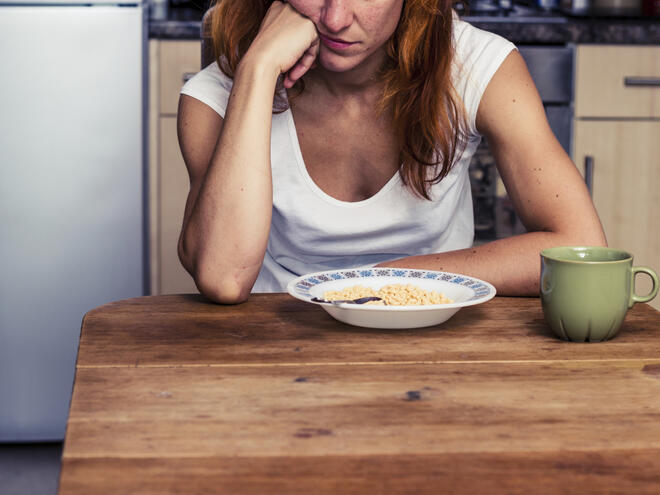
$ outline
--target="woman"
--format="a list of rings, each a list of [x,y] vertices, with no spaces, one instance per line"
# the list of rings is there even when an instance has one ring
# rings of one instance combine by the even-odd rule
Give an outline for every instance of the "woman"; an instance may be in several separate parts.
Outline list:
[[[191,180],[179,245],[179,257],[204,295],[219,303],[241,303],[253,292],[284,291],[288,281],[301,274],[329,269],[368,266],[420,268],[462,273],[487,280],[503,295],[538,295],[539,250],[555,245],[604,245],[604,234],[582,178],[549,129],[541,101],[520,54],[510,42],[457,20],[448,0],[310,0],[268,1],[221,0],[214,15],[213,34],[219,61],[204,70],[183,87],[179,110],[179,141]],[[504,184],[528,233],[472,247],[474,230],[468,164],[483,134],[488,140]]]

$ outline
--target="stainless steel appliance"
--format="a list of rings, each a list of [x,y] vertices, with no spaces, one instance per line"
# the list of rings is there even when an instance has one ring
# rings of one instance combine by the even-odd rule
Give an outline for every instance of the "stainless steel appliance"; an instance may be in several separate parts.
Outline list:
[[[94,307],[113,300],[145,294],[144,162],[145,20],[142,4],[135,1],[93,0],[0,0],[0,442],[63,440],[70,399],[79,333],[83,314]]]

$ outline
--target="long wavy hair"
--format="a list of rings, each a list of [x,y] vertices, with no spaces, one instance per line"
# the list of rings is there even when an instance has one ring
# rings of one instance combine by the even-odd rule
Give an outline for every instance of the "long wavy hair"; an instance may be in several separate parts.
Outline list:
[[[396,139],[400,143],[399,172],[403,183],[421,198],[430,199],[430,189],[447,175],[466,143],[467,120],[463,103],[452,83],[451,76],[454,53],[452,0],[405,0],[398,26],[386,47],[389,59],[381,74],[384,88],[380,101],[380,110],[391,112]],[[228,77],[233,77],[239,62],[256,36],[262,21],[273,0],[214,0],[211,28],[216,58],[221,69]],[[304,77],[296,88],[298,93],[304,91]],[[275,99],[274,111],[282,111]]]

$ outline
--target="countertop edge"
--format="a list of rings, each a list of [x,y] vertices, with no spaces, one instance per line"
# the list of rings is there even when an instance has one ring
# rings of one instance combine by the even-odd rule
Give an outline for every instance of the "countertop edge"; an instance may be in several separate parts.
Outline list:
[[[501,18],[473,17],[467,16],[463,19],[478,28],[498,34],[517,44],[564,44],[569,43],[592,44],[636,44],[653,45],[660,44],[660,18],[583,18],[557,15],[525,18],[512,18],[506,21]],[[183,19],[174,17],[166,20],[151,20],[149,24],[149,38],[164,40],[201,40],[201,11],[196,13],[186,13]],[[200,20],[189,18],[196,15]]]

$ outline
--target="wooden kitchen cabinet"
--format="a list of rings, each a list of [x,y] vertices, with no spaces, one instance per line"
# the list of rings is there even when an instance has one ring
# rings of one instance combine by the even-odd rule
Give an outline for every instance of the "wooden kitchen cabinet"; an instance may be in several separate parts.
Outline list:
[[[201,41],[161,40],[150,40],[150,139],[149,180],[151,294],[185,293],[198,292],[191,277],[180,264],[177,253],[177,243],[183,217],[184,208],[189,186],[188,176],[179,148],[176,127],[176,118],[180,88],[185,80],[200,70]]]
[[[626,77],[651,83],[653,78],[660,79],[660,46],[578,46],[576,61],[575,112],[573,158],[583,173],[588,156],[592,159],[593,167],[592,195],[610,246],[626,250],[634,254],[634,264],[648,266],[660,272],[660,159],[660,86],[631,86],[624,83]],[[637,275],[637,293],[645,295],[651,288],[650,279],[644,275]],[[656,297],[650,304],[660,310],[660,297]]]
[[[660,46],[604,45],[581,45],[577,47],[576,62],[575,115],[579,118],[605,118],[609,119],[622,118],[639,118],[643,119],[660,118],[660,93],[658,86],[626,85],[624,80],[629,79],[629,84],[640,83],[643,78],[660,78]]]

